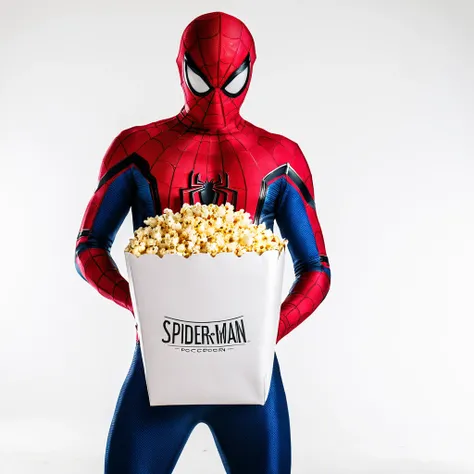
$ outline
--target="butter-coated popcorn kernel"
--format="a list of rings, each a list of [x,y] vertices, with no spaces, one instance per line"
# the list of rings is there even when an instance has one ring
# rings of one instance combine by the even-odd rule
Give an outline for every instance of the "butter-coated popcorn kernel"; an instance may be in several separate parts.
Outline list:
[[[125,250],[137,256],[145,254],[155,254],[161,257],[167,254],[177,254],[186,257],[199,253],[209,253],[212,257],[224,252],[233,253],[239,257],[248,252],[256,252],[260,255],[264,252],[272,250],[280,251],[286,246],[287,242],[276,235],[263,224],[256,225],[252,223],[250,214],[242,209],[235,211],[234,206],[228,203],[219,206],[215,204],[203,205],[197,203],[193,205],[184,204],[179,212],[174,212],[169,208],[164,209],[162,215],[148,218],[144,221],[145,227],[138,227]]]

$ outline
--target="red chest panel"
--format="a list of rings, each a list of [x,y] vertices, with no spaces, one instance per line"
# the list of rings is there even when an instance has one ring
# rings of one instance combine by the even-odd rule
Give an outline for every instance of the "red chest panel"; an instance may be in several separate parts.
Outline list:
[[[150,137],[149,130],[147,140],[139,144],[141,132],[130,135],[134,142],[124,143],[128,151],[133,151],[148,163],[151,176],[156,180],[160,210],[168,207],[176,211],[180,209],[183,203],[222,204],[229,202],[239,209],[243,208],[253,216],[257,208],[262,182],[266,175],[289,159],[289,151],[266,131],[249,126],[243,130],[232,134],[218,135],[201,134],[189,130],[169,129]]]

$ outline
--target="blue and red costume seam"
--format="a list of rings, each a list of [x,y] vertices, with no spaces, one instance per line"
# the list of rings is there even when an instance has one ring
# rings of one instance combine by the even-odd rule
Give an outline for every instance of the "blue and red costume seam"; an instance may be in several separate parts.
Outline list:
[[[295,280],[291,289],[281,308],[280,322],[277,341],[286,335],[313,313],[329,292],[331,275],[323,238],[316,212],[311,175],[305,159],[298,147],[300,157],[308,171],[310,185],[304,184],[289,164],[282,166],[273,173],[277,176],[267,183],[268,189],[259,222],[264,222],[268,228],[273,229],[273,219],[277,222],[282,236],[288,240],[288,246],[293,263],[295,274]]]
[[[257,223],[263,222],[270,228],[277,222],[283,237],[287,238],[295,272],[295,281],[281,308],[278,341],[314,312],[328,292],[331,276],[324,241],[315,208],[312,178],[306,159],[297,144],[282,136],[270,133],[247,122],[238,113],[247,91],[256,55],[253,40],[248,30],[241,21],[222,12],[199,16],[184,32],[177,61],[187,104],[176,117],[124,130],[118,135],[105,153],[99,175],[98,186],[85,211],[76,245],[76,267],[80,275],[104,296],[133,312],[128,282],[121,275],[110,253],[116,234],[131,208],[134,230],[143,225],[144,219],[159,214],[166,206],[177,212],[185,199],[221,204],[232,199],[237,209],[245,208]],[[276,356],[268,400],[264,406],[240,405],[216,405],[149,407],[137,331],[137,344],[129,374],[123,385],[109,432],[106,455],[106,474],[170,474],[192,428],[199,422],[207,423],[213,433],[227,472],[234,474],[289,474],[291,464],[291,444],[287,403]],[[184,73],[186,66],[185,56],[192,59],[194,75],[206,75],[199,87],[209,87],[208,91],[196,94]],[[226,85],[238,77],[237,72],[249,74],[238,93],[225,90]]]

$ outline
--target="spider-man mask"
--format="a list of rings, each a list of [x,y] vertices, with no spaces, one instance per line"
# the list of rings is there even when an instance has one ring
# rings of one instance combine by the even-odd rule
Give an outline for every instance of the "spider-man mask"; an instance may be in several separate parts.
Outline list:
[[[248,89],[256,56],[254,42],[249,29],[238,19],[220,11],[199,16],[188,25],[182,36],[177,60],[182,86],[185,96],[185,105],[181,114],[192,126],[210,131],[232,131],[242,122],[239,111]]]

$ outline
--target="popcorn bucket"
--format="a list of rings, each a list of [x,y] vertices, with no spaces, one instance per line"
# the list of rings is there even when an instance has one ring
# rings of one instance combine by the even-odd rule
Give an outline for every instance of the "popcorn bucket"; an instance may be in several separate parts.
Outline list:
[[[261,254],[249,252],[240,257],[232,253],[219,253],[216,257],[203,253],[186,258],[171,253],[161,258],[156,255],[147,254],[137,257],[126,251],[125,255],[134,309],[137,321],[150,405],[243,404],[263,405],[267,398],[271,379],[280,312],[284,260],[286,251],[271,250]]]

